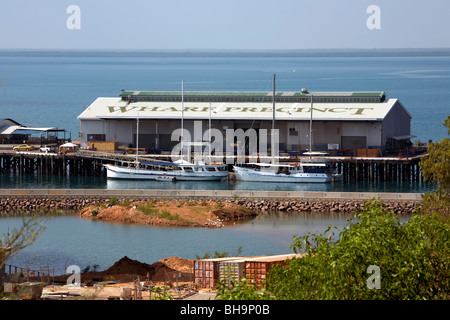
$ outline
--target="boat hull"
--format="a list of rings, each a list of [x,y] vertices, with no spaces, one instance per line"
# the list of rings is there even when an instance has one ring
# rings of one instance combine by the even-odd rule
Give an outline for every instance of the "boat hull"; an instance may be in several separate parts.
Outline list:
[[[322,173],[297,173],[288,175],[283,173],[278,174],[274,172],[266,171],[255,170],[255,169],[239,167],[235,166],[234,168],[238,179],[243,181],[262,182],[294,183],[327,183],[331,181],[332,177],[330,174]]]
[[[172,171],[164,171],[141,169],[119,167],[115,166],[108,165],[104,167],[106,167],[108,179],[140,180],[160,180],[162,176],[174,178],[178,181],[219,181],[228,177],[228,172],[195,172],[189,173],[178,171],[170,172]]]

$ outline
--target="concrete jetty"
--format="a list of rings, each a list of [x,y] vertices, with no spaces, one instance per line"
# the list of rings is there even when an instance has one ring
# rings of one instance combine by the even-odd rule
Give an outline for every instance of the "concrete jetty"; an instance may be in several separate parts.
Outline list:
[[[0,215],[6,216],[41,210],[79,210],[89,205],[94,205],[102,203],[109,204],[111,199],[115,198],[119,201],[127,199],[131,201],[155,199],[159,200],[208,201],[216,201],[233,202],[237,204],[259,212],[269,211],[346,213],[359,211],[364,209],[365,200],[377,199],[384,204],[388,210],[401,214],[410,214],[422,206],[421,199],[422,195],[418,193],[371,193],[349,192],[306,192],[284,191],[250,191],[228,190],[171,190],[151,189],[147,190],[129,189],[0,189]]]
[[[211,199],[215,200],[232,199],[251,199],[255,200],[274,199],[285,199],[298,200],[302,199],[319,200],[368,200],[374,198],[384,201],[422,201],[422,193],[395,193],[373,192],[331,192],[301,191],[258,191],[236,190],[197,190],[155,189],[0,189],[0,197],[83,197],[108,198],[112,197],[123,198],[162,198],[185,199]]]

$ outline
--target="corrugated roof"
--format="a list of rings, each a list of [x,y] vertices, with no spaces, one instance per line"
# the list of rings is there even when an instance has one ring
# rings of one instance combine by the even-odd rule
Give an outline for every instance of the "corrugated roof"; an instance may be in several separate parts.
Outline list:
[[[118,98],[105,98],[99,97],[84,112],[79,115],[77,119],[136,119],[138,112],[141,119],[181,119],[181,102],[149,102],[145,101],[129,103]],[[272,104],[265,102],[217,102],[213,103],[201,102],[184,102],[184,119],[209,119],[209,108],[211,104],[211,119],[254,120],[272,120]],[[398,99],[390,99],[383,102],[365,103],[348,103],[344,102],[340,103],[313,103],[313,120],[352,120],[373,121],[382,120],[397,103]],[[276,120],[310,120],[310,103],[289,103],[276,103]],[[404,107],[399,103],[400,107]]]
[[[341,96],[366,97],[382,97],[386,92],[308,92],[277,92],[275,96],[306,96],[335,97]],[[273,92],[262,92],[254,91],[256,92],[240,91],[186,91],[183,96],[235,96],[233,97],[240,96],[246,97],[247,96],[262,96],[260,97],[272,96]],[[122,97],[133,96],[131,95],[140,96],[181,96],[181,91],[124,91],[119,95]]]

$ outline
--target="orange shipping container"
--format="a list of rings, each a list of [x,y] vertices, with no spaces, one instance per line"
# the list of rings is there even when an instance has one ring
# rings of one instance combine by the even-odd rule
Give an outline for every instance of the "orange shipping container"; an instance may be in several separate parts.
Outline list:
[[[272,267],[278,265],[286,265],[286,260],[294,258],[299,258],[304,255],[298,254],[289,254],[287,255],[282,255],[270,256],[248,259],[245,264],[245,276],[247,280],[251,283],[257,285],[259,288],[265,280],[266,281],[269,272]]]

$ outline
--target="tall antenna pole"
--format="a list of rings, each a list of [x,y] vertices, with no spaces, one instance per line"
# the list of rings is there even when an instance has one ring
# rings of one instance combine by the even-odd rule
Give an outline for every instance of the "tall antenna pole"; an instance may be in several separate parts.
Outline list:
[[[181,160],[183,160],[183,151],[184,145],[183,147],[183,142],[184,136],[183,138],[184,132],[184,82],[182,79],[182,108],[181,127]]]
[[[311,99],[310,116],[310,125],[309,144],[309,151],[311,154],[312,150],[312,123],[313,107],[313,95],[311,95]]]
[[[275,76],[277,75],[273,74],[273,93],[272,97],[273,111],[272,128],[272,132],[274,132],[275,126]]]
[[[136,169],[138,165],[138,159],[139,143],[139,112],[137,112],[137,118],[136,135]]]
[[[209,105],[209,135],[209,164],[211,164],[212,163],[211,158],[212,154],[211,156],[211,102]]]
[[[275,156],[275,151],[274,147],[275,141],[275,111],[276,113],[275,106],[275,79],[276,75],[274,74],[273,74],[273,92],[272,96],[273,112],[272,125],[271,144],[272,163],[273,164],[275,164],[274,158]]]

